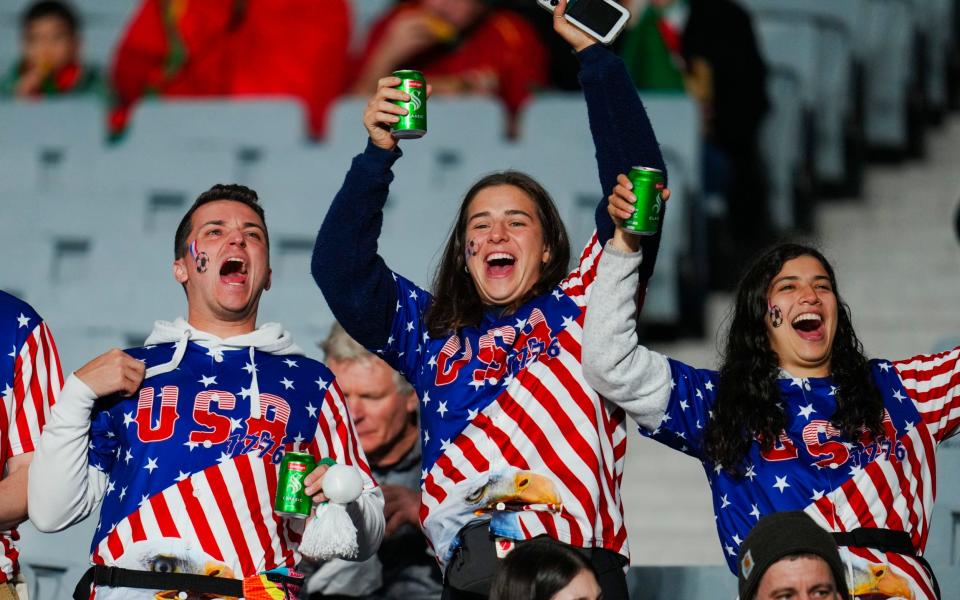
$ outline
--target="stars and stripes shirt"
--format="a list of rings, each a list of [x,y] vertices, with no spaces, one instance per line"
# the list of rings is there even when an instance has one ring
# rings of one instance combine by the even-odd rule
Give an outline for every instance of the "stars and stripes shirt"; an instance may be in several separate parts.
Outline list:
[[[63,383],[61,368],[54,340],[44,321],[29,305],[9,294],[0,291],[0,377],[0,391],[3,401],[0,407],[0,474],[4,473],[6,463],[10,458],[34,451],[41,432]],[[18,552],[13,542],[19,538],[14,529],[0,532],[0,584],[10,580],[18,573]]]
[[[424,316],[432,300],[428,292],[395,274],[397,300],[391,335],[379,354],[413,384],[421,400],[420,408],[423,457],[421,522],[442,564],[448,562],[457,543],[455,537],[461,528],[485,513],[486,501],[493,502],[490,527],[493,534],[512,539],[526,539],[544,534],[578,547],[599,547],[629,555],[619,490],[626,444],[625,413],[601,400],[584,380],[580,363],[580,341],[587,294],[601,250],[595,235],[581,256],[578,267],[555,289],[530,301],[508,316],[487,313],[481,324],[440,339],[428,334]],[[498,500],[509,499],[509,491],[497,496],[496,491],[517,472],[529,472],[545,478],[557,497],[546,503],[530,497],[514,510],[495,506]]]
[[[702,434],[711,417],[717,391],[718,373],[697,368],[669,359],[672,383],[669,403],[658,428],[645,434],[701,460],[711,486],[719,536],[728,565],[736,573],[739,544],[758,520],[769,513],[802,509],[827,530],[839,532],[862,528],[883,528],[908,532],[916,550],[922,554],[926,544],[936,488],[935,450],[940,442],[957,433],[960,425],[960,349],[895,362],[871,360],[872,376],[884,400],[884,435],[877,438],[847,439],[829,421],[837,408],[832,378],[780,378],[781,403],[789,423],[770,451],[763,454],[757,441],[750,450],[743,478],[731,476],[705,459]],[[853,584],[870,585],[870,565],[885,565],[913,588],[914,599],[934,599],[930,576],[913,557],[848,546],[842,552],[854,572]]]
[[[616,184],[617,175],[638,164],[666,170],[650,121],[620,58],[597,43],[577,53],[581,66],[579,75],[596,152],[599,180],[596,234],[586,246],[573,272],[556,288],[531,300],[507,317],[490,311],[479,324],[436,339],[429,335],[424,316],[432,300],[429,293],[391,271],[376,250],[398,150],[381,149],[371,143],[355,159],[318,232],[311,270],[334,315],[355,340],[378,352],[413,384],[420,398],[423,456],[421,521],[442,565],[450,561],[460,530],[475,519],[489,519],[492,532],[507,539],[524,539],[544,534],[576,546],[605,548],[628,556],[628,551],[619,490],[626,444],[625,412],[602,401],[584,379],[580,361],[583,316],[602,246],[614,231],[606,210],[606,196]],[[646,260],[638,272],[647,281],[654,267],[660,236],[649,236],[643,241]]]
[[[298,548],[305,520],[282,518],[272,511],[280,463],[286,451],[297,450],[360,468],[367,491],[375,486],[343,399],[331,372],[321,363],[297,354],[280,356],[256,350],[253,361],[247,349],[217,349],[189,342],[177,369],[146,380],[143,387],[132,397],[98,399],[91,422],[89,464],[107,475],[99,522],[91,548],[93,563],[142,570],[168,570],[172,565],[154,563],[175,560],[178,571],[241,578],[278,567],[294,567],[300,560]],[[171,360],[176,344],[170,343],[127,350],[149,367]],[[258,387],[260,412],[252,415],[251,396]]]

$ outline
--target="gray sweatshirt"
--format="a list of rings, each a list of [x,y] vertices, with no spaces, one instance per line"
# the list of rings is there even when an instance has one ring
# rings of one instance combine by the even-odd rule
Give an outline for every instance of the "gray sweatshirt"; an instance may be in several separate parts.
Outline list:
[[[637,307],[635,300],[639,279],[639,266],[642,261],[642,252],[626,253],[607,243],[601,257],[588,301],[584,326],[582,359],[583,371],[587,381],[601,396],[624,409],[641,426],[649,430],[656,429],[665,413],[671,393],[672,379],[667,357],[640,345],[636,329]]]

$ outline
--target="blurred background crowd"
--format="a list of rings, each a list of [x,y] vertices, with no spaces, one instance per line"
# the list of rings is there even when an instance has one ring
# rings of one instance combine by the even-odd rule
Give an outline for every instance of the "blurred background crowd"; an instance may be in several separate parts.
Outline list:
[[[362,107],[379,78],[398,68],[421,69],[433,86],[427,137],[403,144],[406,158],[391,192],[380,250],[393,268],[426,286],[459,199],[473,180],[488,171],[513,167],[531,173],[553,194],[576,247],[590,236],[595,202],[596,170],[575,58],[552,30],[551,17],[533,0],[104,0],[47,1],[5,0],[0,7],[0,232],[7,252],[0,264],[0,287],[31,302],[53,326],[66,372],[108,347],[140,345],[153,322],[183,300],[169,276],[171,234],[178,218],[198,193],[218,181],[244,183],[260,192],[271,231],[275,285],[262,304],[266,320],[281,320],[305,346],[323,337],[333,321],[309,275],[309,258],[316,230],[353,156],[363,148]],[[741,265],[774,239],[797,234],[854,243],[876,276],[899,277],[924,263],[948,280],[957,280],[956,251],[948,221],[960,188],[948,164],[960,139],[951,133],[951,113],[960,107],[960,3],[955,0],[623,0],[633,17],[614,47],[626,63],[653,121],[669,170],[673,195],[657,272],[644,311],[646,334],[673,341],[673,355],[714,352],[688,343],[716,325],[713,308],[735,281]],[[957,565],[960,506],[941,491],[944,560]],[[720,564],[711,522],[704,533],[674,536],[672,560],[682,564],[685,547],[712,544],[691,562]],[[892,257],[863,241],[872,234],[892,246],[895,238],[936,239],[935,250]],[[40,574],[77,560],[65,544],[32,567]],[[878,347],[904,356],[935,349],[927,337],[923,347]],[[932,328],[948,338],[959,330],[956,315]],[[875,329],[894,331],[898,314],[892,308]],[[636,576],[668,580],[670,570]],[[91,536],[73,529],[79,549]]]

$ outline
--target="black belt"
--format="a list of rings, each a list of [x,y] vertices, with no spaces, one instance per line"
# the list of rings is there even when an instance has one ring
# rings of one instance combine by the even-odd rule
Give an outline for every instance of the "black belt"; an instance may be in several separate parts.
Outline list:
[[[73,596],[74,600],[88,600],[92,585],[156,590],[161,589],[173,589],[240,598],[244,595],[243,584],[241,580],[193,574],[142,571],[97,565],[88,569],[75,588]],[[268,580],[282,585],[289,598],[293,598],[286,586],[301,586],[302,578],[288,576],[277,573],[265,573]]]
[[[930,564],[923,556],[918,555],[913,545],[911,536],[906,532],[887,529],[871,528],[859,528],[846,532],[831,532],[838,546],[849,546],[873,549],[885,553],[892,553],[910,556],[920,563],[930,576],[937,600],[941,599],[941,594],[938,582]]]

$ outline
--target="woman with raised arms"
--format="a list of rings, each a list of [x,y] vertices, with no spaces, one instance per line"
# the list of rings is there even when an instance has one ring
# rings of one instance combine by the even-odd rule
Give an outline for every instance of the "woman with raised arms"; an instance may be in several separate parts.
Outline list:
[[[421,522],[445,572],[445,598],[486,597],[500,557],[525,540],[543,536],[579,550],[596,570],[605,598],[626,598],[625,572],[628,550],[619,487],[626,444],[625,412],[601,400],[584,380],[580,363],[581,325],[602,245],[613,233],[604,197],[616,185],[616,175],[636,165],[665,168],[646,113],[620,59],[569,24],[562,16],[566,3],[561,0],[554,18],[555,29],[574,49],[581,64],[581,78],[599,167],[597,230],[570,273],[568,239],[556,208],[544,188],[526,174],[508,170],[483,177],[465,194],[430,293],[390,270],[376,251],[393,165],[402,155],[388,128],[404,110],[389,101],[405,99],[396,77],[383,78],[363,117],[370,139],[364,152],[356,157],[318,235],[311,271],[336,317],[352,337],[379,354],[414,385],[420,398],[423,468]],[[646,281],[651,273],[659,236],[648,238],[647,261],[638,276]]]
[[[702,461],[710,485],[720,541],[731,571],[746,573],[753,566],[747,556],[737,565],[738,547],[761,516],[780,511],[803,510],[835,536],[849,571],[848,585],[853,597],[933,599],[939,597],[934,575],[922,555],[926,543],[935,490],[935,450],[942,441],[957,433],[960,419],[960,349],[898,361],[868,360],[854,331],[848,307],[841,298],[832,266],[817,249],[784,243],[758,258],[739,283],[720,371],[697,369],[650,350],[639,343],[636,328],[637,273],[643,260],[635,238],[618,228],[600,258],[584,324],[583,369],[588,381],[606,399],[625,409],[646,435]],[[630,214],[628,181],[622,177],[609,200],[610,216],[619,221]]]

